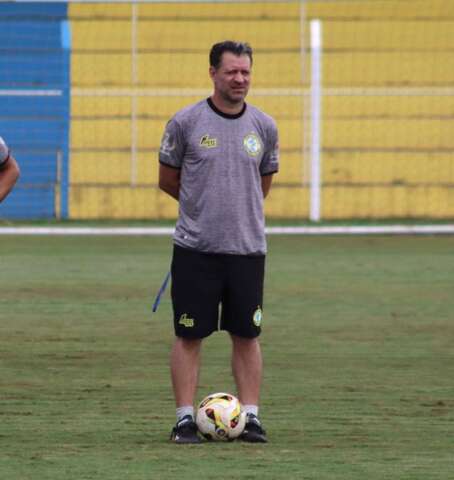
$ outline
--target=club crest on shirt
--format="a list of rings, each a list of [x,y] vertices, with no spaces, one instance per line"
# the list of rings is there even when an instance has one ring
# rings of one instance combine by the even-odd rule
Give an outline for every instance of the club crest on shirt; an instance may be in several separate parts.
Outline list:
[[[247,135],[246,135],[243,140],[243,146],[247,153],[251,156],[256,156],[260,153],[262,149],[262,145],[260,139],[256,134],[252,133],[251,133]]]
[[[203,136],[200,141],[200,146],[202,146],[208,148],[213,148],[217,147],[217,139],[215,138],[210,138],[209,134],[207,134]]]

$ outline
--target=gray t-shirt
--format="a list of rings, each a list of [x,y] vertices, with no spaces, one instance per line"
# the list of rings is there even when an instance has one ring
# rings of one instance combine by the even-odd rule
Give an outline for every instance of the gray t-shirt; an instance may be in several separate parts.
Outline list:
[[[161,163],[181,170],[179,200],[179,214],[174,237],[174,244],[203,252],[248,255],[262,255],[266,253],[266,242],[264,228],[263,195],[261,184],[261,176],[278,172],[278,132],[273,118],[248,104],[239,115],[227,115],[217,110],[209,98],[181,110],[167,124],[162,140],[159,157]]]

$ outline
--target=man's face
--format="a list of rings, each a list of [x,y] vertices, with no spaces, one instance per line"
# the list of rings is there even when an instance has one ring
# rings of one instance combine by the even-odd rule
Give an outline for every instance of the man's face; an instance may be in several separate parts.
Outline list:
[[[243,102],[249,90],[251,73],[251,62],[248,55],[244,55],[238,56],[230,52],[224,52],[221,58],[221,63],[218,69],[210,66],[210,75],[213,81],[215,93],[219,95],[225,101],[233,105],[238,104]]]

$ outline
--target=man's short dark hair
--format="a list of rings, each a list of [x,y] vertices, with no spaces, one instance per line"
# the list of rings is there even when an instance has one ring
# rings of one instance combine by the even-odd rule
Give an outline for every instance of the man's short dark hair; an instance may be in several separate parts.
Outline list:
[[[223,53],[230,52],[238,56],[244,55],[248,55],[250,59],[251,65],[253,61],[252,56],[252,49],[248,43],[242,42],[237,42],[228,40],[226,41],[220,42],[213,45],[209,55],[210,65],[216,69],[218,69],[221,63]]]

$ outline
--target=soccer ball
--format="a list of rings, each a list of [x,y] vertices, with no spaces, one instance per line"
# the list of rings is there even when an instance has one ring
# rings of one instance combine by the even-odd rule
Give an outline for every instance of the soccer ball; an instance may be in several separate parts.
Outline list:
[[[226,441],[232,440],[237,437],[243,432],[246,421],[246,413],[241,411],[241,405],[238,399],[234,396],[228,393],[214,393],[204,398],[200,403],[197,410],[196,421],[199,430],[208,440]]]

